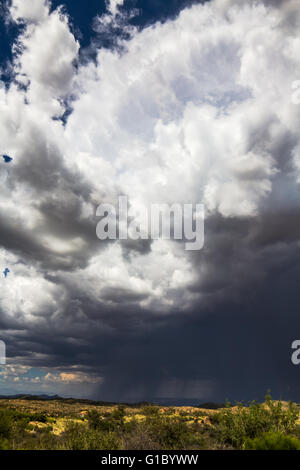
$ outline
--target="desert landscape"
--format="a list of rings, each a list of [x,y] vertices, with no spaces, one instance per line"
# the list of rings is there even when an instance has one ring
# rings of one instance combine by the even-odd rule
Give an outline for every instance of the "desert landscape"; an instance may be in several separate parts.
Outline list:
[[[275,401],[268,394],[264,403],[236,404],[217,405],[209,404],[202,407],[165,407],[145,403],[133,405],[104,403],[87,400],[65,399],[57,397],[50,399],[27,396],[15,398],[1,398],[0,403],[0,450],[178,450],[195,450],[254,449],[277,450],[281,449],[300,450],[299,404]]]

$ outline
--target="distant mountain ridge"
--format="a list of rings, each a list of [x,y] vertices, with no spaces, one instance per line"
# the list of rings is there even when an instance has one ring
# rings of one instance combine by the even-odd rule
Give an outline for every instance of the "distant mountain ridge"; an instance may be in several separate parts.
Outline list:
[[[59,399],[62,398],[57,395],[37,394],[39,395],[23,394],[14,394],[12,395],[0,395],[0,399],[20,399],[45,400],[50,400]]]
[[[0,395],[0,400],[11,400],[15,399],[33,401],[52,401],[57,400],[66,403],[70,403],[91,404],[101,406],[111,406],[120,404],[120,402],[114,402],[100,401],[80,398],[62,397],[56,394],[52,395],[42,394],[35,395],[29,394],[17,394],[13,395]],[[156,405],[164,407],[181,406],[190,406],[199,408],[210,409],[216,409],[224,407],[224,404],[221,404],[212,402],[202,403],[198,400],[192,399],[183,399],[163,398],[155,398],[145,401],[138,402],[134,403],[128,403],[124,402],[123,404],[130,406],[135,406]]]

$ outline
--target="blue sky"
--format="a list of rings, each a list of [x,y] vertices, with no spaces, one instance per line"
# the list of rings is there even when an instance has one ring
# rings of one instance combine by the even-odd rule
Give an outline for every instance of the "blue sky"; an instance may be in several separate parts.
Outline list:
[[[0,280],[0,339],[7,344],[7,365],[0,369],[0,393],[47,393],[111,400],[137,401],[162,397],[178,400],[211,401],[261,399],[270,387],[274,395],[296,399],[300,391],[298,370],[291,362],[291,346],[299,331],[299,253],[300,109],[292,99],[293,82],[300,79],[299,45],[300,15],[294,0],[265,0],[259,5],[253,0],[212,0],[208,2],[162,1],[80,1],[14,0],[1,10],[0,37],[0,71],[7,88],[0,87],[0,154],[13,157],[9,165],[0,160],[0,273],[8,267],[11,272]],[[205,243],[202,251],[187,252],[182,241],[154,240],[99,241],[96,235],[96,209],[101,202],[112,203],[125,193],[129,198],[133,219],[139,221],[141,210],[155,203],[203,203],[205,207]]]

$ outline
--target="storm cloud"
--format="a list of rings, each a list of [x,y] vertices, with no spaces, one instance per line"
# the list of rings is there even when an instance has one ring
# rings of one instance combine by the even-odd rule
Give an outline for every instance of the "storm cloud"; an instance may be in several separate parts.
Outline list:
[[[12,156],[8,176],[0,187],[0,265],[12,272],[0,281],[0,338],[7,342],[8,365],[0,374],[0,382],[4,389],[19,383],[28,390],[41,390],[89,396],[110,400],[141,400],[159,396],[180,399],[215,400],[261,398],[268,388],[293,399],[299,391],[296,368],[290,364],[290,347],[300,325],[297,317],[299,249],[300,109],[292,100],[292,85],[300,76],[299,8],[296,1],[256,1],[215,0],[184,6],[178,16],[140,29],[131,21],[138,12],[121,1],[107,2],[107,12],[94,18],[93,27],[98,39],[92,42],[93,58],[82,52],[65,8],[52,9],[45,0],[13,0],[6,12],[6,21],[22,26],[14,44],[9,84],[0,88],[0,152]],[[96,238],[96,209],[100,203],[117,203],[118,196],[126,194],[137,222],[142,208],[156,203],[205,204],[205,246],[200,252],[186,252],[184,242],[163,240],[102,242]],[[44,371],[39,377],[30,376],[30,369]],[[108,48],[100,44],[112,38]]]

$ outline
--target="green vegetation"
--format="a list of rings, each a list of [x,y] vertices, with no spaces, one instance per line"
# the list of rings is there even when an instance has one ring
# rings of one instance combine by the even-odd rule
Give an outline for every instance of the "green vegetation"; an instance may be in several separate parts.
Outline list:
[[[284,433],[277,433],[273,431],[268,432],[270,433],[266,433],[261,436],[254,439],[247,439],[245,442],[244,449],[247,450],[300,450],[300,442],[297,438],[287,435],[282,434]]]
[[[217,429],[220,441],[235,448],[242,448],[244,443],[250,439],[254,439],[260,437],[263,433],[273,432],[285,434],[292,433],[295,429],[298,416],[298,408],[294,403],[289,403],[284,407],[281,401],[276,402],[272,401],[270,395],[267,395],[265,404],[259,404],[253,401],[248,408],[239,403],[235,409],[231,408],[229,404],[215,416],[215,420],[218,424]]]
[[[0,401],[0,450],[12,449],[17,450],[119,450],[123,449],[130,450],[244,449],[249,450],[300,450],[300,440],[299,409],[297,404],[274,401],[268,394],[265,402],[261,404],[254,402],[247,405],[238,404],[232,407],[229,403],[225,407],[216,409],[184,407],[169,408],[152,405],[128,406],[123,405],[113,406],[87,404],[83,410],[84,403],[66,402],[52,400],[51,405],[46,402],[17,400]]]

